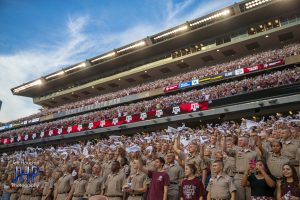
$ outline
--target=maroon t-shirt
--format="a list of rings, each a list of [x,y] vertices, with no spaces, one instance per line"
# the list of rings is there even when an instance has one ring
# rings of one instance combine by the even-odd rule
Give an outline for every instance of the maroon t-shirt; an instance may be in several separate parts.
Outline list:
[[[182,181],[182,185],[180,189],[180,197],[181,197],[185,200],[199,200],[200,196],[203,196],[203,192],[204,188],[202,183],[196,176],[194,179],[190,180],[186,179]]]
[[[164,186],[168,186],[169,184],[169,175],[165,172],[148,171],[148,177],[152,179],[151,182],[148,195],[147,200],[162,200],[163,198],[164,190]]]

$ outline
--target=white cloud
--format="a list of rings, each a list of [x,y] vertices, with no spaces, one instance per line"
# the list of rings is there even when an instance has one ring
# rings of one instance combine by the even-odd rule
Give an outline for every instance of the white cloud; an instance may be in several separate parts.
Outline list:
[[[23,50],[10,55],[0,55],[0,83],[1,87],[0,94],[0,98],[3,102],[2,109],[0,112],[0,122],[4,122],[8,121],[32,114],[38,111],[38,106],[34,105],[31,99],[12,95],[9,89],[20,84],[57,70],[63,66],[75,63],[96,55],[135,41],[163,30],[200,16],[207,14],[210,12],[228,5],[234,1],[226,0],[223,1],[217,0],[204,1],[191,9],[191,5],[195,3],[193,0],[188,0],[181,3],[174,4],[171,0],[168,0],[161,12],[166,10],[166,14],[162,20],[153,24],[145,23],[139,23],[120,32],[108,33],[104,34],[98,33],[89,34],[84,31],[92,16],[71,16],[67,17],[66,28],[60,32],[65,34],[63,40],[59,40],[52,43],[32,45],[32,48]]]
[[[91,47],[90,43],[86,42],[88,39],[86,35],[81,34],[88,22],[88,16],[80,16],[82,17],[69,18],[67,24],[67,40],[56,42],[48,45],[51,46],[51,50],[46,51],[40,46],[25,50],[23,50],[11,55],[0,55],[0,67],[1,71],[0,78],[0,83],[1,87],[0,94],[0,98],[3,102],[1,111],[0,112],[0,121],[4,122],[29,115],[37,112],[39,107],[33,104],[31,99],[12,95],[10,88],[14,87],[30,80],[37,78],[50,72],[52,72],[64,66],[80,61],[78,57]]]

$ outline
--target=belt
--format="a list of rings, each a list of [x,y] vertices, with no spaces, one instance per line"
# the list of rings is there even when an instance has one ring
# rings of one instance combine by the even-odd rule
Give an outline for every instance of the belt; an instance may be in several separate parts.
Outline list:
[[[85,195],[76,194],[71,195],[74,197],[83,197]],[[92,196],[93,196],[93,195],[92,194]]]
[[[132,197],[143,196],[143,194],[136,194],[132,193],[134,194],[130,194],[128,195]]]
[[[31,195],[32,197],[39,197],[40,196],[43,196],[39,194],[39,195]],[[44,196],[44,195],[43,195]],[[46,195],[45,195],[46,196]]]
[[[63,192],[61,193],[57,193],[60,194],[68,194],[68,192]]]
[[[243,176],[244,172],[234,172],[234,174],[242,174]]]
[[[111,197],[112,198],[117,197],[122,198],[124,196],[120,195],[106,195],[106,197]]]
[[[230,199],[226,199],[216,198],[211,198],[211,200],[228,200]]]

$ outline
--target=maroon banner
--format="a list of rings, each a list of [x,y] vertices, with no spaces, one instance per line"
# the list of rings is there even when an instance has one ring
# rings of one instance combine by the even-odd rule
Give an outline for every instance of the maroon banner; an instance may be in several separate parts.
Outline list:
[[[172,115],[172,108],[166,108],[168,109],[159,110],[160,115],[156,115],[158,110],[152,110],[148,112],[144,113],[135,114],[135,115],[121,117],[117,118],[100,120],[101,121],[92,122],[85,124],[80,124],[61,128],[57,128],[50,130],[45,130],[38,134],[34,133],[29,133],[26,135],[19,135],[13,143],[18,142],[32,140],[39,138],[51,137],[53,136],[65,134],[70,134],[82,131],[94,129],[101,127],[107,127],[120,125],[124,124],[131,123],[158,118],[168,115]],[[208,110],[208,101],[198,103],[189,103],[180,105],[180,111],[176,114],[199,111],[200,110]],[[0,143],[5,144],[10,144],[12,140],[8,137],[0,139]]]
[[[244,73],[249,73],[250,72],[257,71],[264,68],[264,65],[263,64],[259,64],[254,66],[243,68]]]
[[[264,64],[264,68],[268,68],[277,66],[282,65],[286,64],[285,63],[285,60],[284,59],[280,59],[280,60],[275,61],[267,63],[268,64]]]

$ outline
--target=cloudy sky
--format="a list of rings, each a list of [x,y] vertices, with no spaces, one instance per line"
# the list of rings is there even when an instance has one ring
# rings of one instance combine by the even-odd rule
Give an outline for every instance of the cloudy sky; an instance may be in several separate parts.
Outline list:
[[[0,0],[0,99],[3,103],[0,113],[0,122],[5,122],[38,112],[39,107],[33,104],[32,99],[12,95],[10,89],[21,84],[55,71],[72,64],[100,54],[159,32],[174,26],[204,15],[234,3],[234,0],[128,0],[47,0]]]

